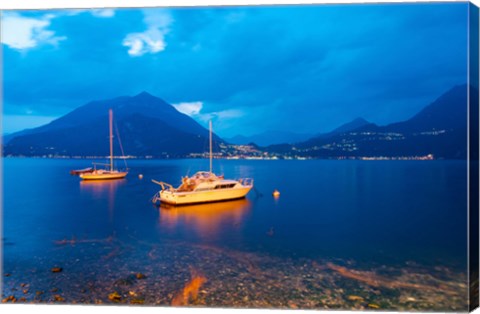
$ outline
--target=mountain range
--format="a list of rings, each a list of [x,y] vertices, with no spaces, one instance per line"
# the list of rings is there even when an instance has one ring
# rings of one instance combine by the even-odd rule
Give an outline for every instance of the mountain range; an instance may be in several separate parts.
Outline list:
[[[208,151],[208,131],[190,117],[178,111],[165,101],[146,92],[133,96],[123,96],[108,100],[91,102],[74,110],[66,115],[43,126],[14,133],[4,137],[4,156],[105,156],[109,155],[108,140],[108,109],[113,109],[115,123],[123,148],[115,141],[115,155],[120,155],[121,147],[126,155],[149,156],[156,158],[166,158],[185,157]],[[314,135],[293,133],[286,130],[266,132],[255,136],[224,139],[214,135],[214,148],[216,152],[228,150],[235,153],[235,147],[229,144],[251,144],[255,151],[278,156],[324,158],[371,156],[422,156],[431,154],[438,158],[465,158],[467,147],[466,143],[467,121],[467,85],[460,85],[449,90],[408,120],[380,126],[358,118],[327,133]],[[472,101],[478,103],[478,92],[472,91]]]
[[[263,146],[263,147],[276,144],[286,143],[291,144],[304,141],[312,137],[314,134],[301,133],[297,133],[286,131],[272,130],[249,136],[237,135],[233,137],[229,138],[224,138],[225,141],[232,144],[241,145],[254,144],[258,146]]]
[[[405,121],[394,123],[384,126],[379,126],[372,123],[365,124],[357,128],[346,131],[344,130],[331,135],[321,135],[310,139],[304,142],[293,145],[274,145],[268,147],[268,151],[284,154],[326,158],[339,157],[382,156],[386,157],[405,156],[421,156],[432,155],[436,158],[457,159],[466,158],[467,150],[467,85],[461,85],[453,88],[442,95],[411,118]],[[478,91],[471,89],[471,102],[478,104]]]
[[[224,138],[228,143],[240,145],[253,144],[263,147],[279,144],[293,144],[303,142],[317,136],[322,136],[327,137],[339,133],[352,130],[370,123],[362,118],[357,118],[329,132],[324,134],[301,133],[297,133],[286,131],[277,130],[275,131],[267,131],[262,133],[249,136],[237,135],[231,138]]]

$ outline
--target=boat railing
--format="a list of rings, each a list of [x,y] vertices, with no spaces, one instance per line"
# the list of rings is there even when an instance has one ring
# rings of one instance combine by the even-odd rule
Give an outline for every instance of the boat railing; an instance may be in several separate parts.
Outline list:
[[[109,170],[110,164],[106,163],[93,162],[92,165],[94,166],[94,170],[97,170],[97,166],[102,166],[106,169],[104,170]],[[129,172],[127,171],[131,170],[127,167],[120,169],[116,169],[119,171]]]
[[[106,163],[93,162],[92,164],[95,165],[111,166],[109,165],[111,164]]]
[[[176,189],[172,186],[172,185],[161,181],[157,181],[152,179],[152,182],[161,186],[163,192],[163,190],[170,190],[172,191]]]
[[[160,192],[160,191],[158,192],[153,196],[151,200],[152,202],[152,203],[156,204],[161,201]]]

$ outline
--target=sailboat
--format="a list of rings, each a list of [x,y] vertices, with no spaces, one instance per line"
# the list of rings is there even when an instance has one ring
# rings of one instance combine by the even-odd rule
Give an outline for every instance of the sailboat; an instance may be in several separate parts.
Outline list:
[[[110,153],[110,164],[105,164],[93,163],[94,167],[95,168],[81,171],[78,171],[79,177],[85,180],[102,180],[123,179],[129,173],[126,171],[119,171],[114,169],[113,162],[113,113],[112,109],[109,109],[109,131]],[[106,169],[97,169],[96,166],[98,165],[103,165],[107,167]]]
[[[213,202],[234,200],[244,198],[253,187],[253,179],[247,178],[237,180],[225,179],[223,175],[217,175],[212,172],[212,125],[209,121],[210,171],[199,171],[192,176],[182,177],[182,183],[179,187],[175,188],[170,184],[153,180],[151,181],[161,186],[161,190],[155,194],[152,200],[155,203],[159,202],[164,204],[175,205],[188,205]]]

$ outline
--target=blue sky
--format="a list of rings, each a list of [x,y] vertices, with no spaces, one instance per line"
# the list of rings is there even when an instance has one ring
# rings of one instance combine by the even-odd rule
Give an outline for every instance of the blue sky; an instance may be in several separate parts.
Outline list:
[[[279,6],[248,7],[168,8],[70,10],[2,11],[3,75],[4,79],[3,132],[8,133],[44,124],[92,100],[108,99],[123,95],[133,95],[146,91],[171,103],[204,125],[212,119],[218,135],[229,137],[237,134],[250,135],[265,131],[286,129],[300,133],[316,133],[328,131],[359,116],[380,125],[407,119],[453,86],[467,82],[467,3],[425,3],[418,4]]]

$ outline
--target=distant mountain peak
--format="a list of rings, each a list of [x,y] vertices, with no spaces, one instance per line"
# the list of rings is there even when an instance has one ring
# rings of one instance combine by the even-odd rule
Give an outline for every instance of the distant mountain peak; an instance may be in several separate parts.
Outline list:
[[[468,99],[467,98],[468,84],[459,84],[450,89],[420,111],[408,120],[389,125],[390,129],[392,127],[397,131],[414,131],[427,131],[433,129],[461,129],[466,128]]]
[[[368,124],[371,122],[368,122],[368,121],[361,117],[358,117],[356,118],[349,123],[356,123],[360,124],[360,123],[364,124]]]
[[[249,136],[237,135],[231,138],[226,138],[227,142],[234,144],[241,145],[249,145],[253,144],[257,146],[265,147],[271,145],[287,143],[291,143],[302,142],[306,140],[312,136],[312,134],[301,133],[297,133],[284,130],[270,130],[262,133],[257,134]]]
[[[138,94],[134,96],[134,98],[147,97],[156,97],[146,91],[143,91]]]
[[[459,94],[466,94],[467,88],[468,90],[468,85],[466,84],[459,84],[454,86],[438,97],[432,104],[440,101],[445,100],[451,97],[455,97]],[[428,106],[424,107],[427,108]]]
[[[372,123],[370,123],[370,122],[361,117],[358,117],[353,120],[344,124],[330,132],[329,134],[332,134],[346,132],[352,131],[359,128]]]

